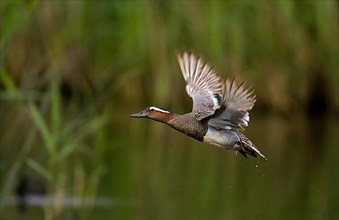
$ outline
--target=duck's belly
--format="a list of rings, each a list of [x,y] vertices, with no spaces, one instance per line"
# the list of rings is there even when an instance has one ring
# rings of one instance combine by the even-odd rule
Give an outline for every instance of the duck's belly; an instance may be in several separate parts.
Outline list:
[[[209,127],[209,128],[205,136],[204,135],[203,143],[209,144],[212,145],[219,147],[232,149],[234,145],[236,142],[236,136],[235,136],[233,131],[229,130],[218,130],[211,127]]]

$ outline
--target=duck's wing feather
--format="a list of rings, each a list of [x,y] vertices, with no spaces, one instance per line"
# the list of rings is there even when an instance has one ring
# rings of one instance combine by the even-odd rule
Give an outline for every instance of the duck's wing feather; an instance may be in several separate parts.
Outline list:
[[[181,54],[177,54],[178,61],[183,75],[186,82],[186,90],[188,94],[193,100],[193,109],[192,111],[196,113],[196,119],[201,120],[214,114],[216,110],[221,107],[222,95],[222,84],[220,81],[220,77],[217,76],[215,71],[210,65],[206,63],[200,58],[195,57],[192,53],[185,52]]]
[[[223,96],[221,104],[222,106],[218,111],[208,122],[208,124],[217,128],[224,129],[243,129],[243,126],[248,126],[249,118],[249,113],[248,111],[252,109],[254,105],[257,97],[253,94],[253,90],[250,88],[246,88],[244,82],[237,86],[233,78],[233,81],[227,79],[223,85],[223,90],[222,92]]]

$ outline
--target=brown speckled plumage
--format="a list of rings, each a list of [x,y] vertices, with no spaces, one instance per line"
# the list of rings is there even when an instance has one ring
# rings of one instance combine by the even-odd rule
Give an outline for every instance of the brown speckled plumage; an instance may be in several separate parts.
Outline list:
[[[178,115],[170,120],[169,120],[167,124],[173,128],[181,132],[186,134],[191,137],[199,141],[203,141],[204,137],[207,132],[208,128],[208,126],[207,122],[201,122],[196,119],[193,112],[182,115]]]

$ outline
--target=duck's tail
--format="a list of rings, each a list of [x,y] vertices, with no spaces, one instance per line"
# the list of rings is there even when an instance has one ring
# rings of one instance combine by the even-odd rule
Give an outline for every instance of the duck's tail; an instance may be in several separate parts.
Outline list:
[[[241,148],[237,150],[243,155],[243,156],[247,158],[247,154],[253,156],[253,157],[257,157],[257,154],[265,159],[267,158],[256,148],[256,147],[245,135],[239,132],[237,132],[238,138],[239,136]]]

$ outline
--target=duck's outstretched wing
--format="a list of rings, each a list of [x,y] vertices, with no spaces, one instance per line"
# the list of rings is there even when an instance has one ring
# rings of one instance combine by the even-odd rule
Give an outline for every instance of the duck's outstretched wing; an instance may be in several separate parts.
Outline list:
[[[257,97],[253,94],[253,90],[250,88],[246,88],[244,82],[237,86],[233,78],[233,81],[226,79],[223,85],[221,108],[216,113],[208,122],[208,124],[217,128],[224,129],[229,129],[233,128],[238,129],[244,129],[243,126],[248,126],[249,119],[249,115],[248,111],[252,109],[254,105]]]
[[[222,99],[222,84],[220,81],[220,77],[216,75],[215,71],[210,65],[206,63],[200,58],[195,57],[192,53],[184,52],[177,55],[178,61],[183,75],[186,82],[186,90],[188,94],[193,100],[193,112],[195,112],[199,121],[214,114],[216,110],[221,107]]]

